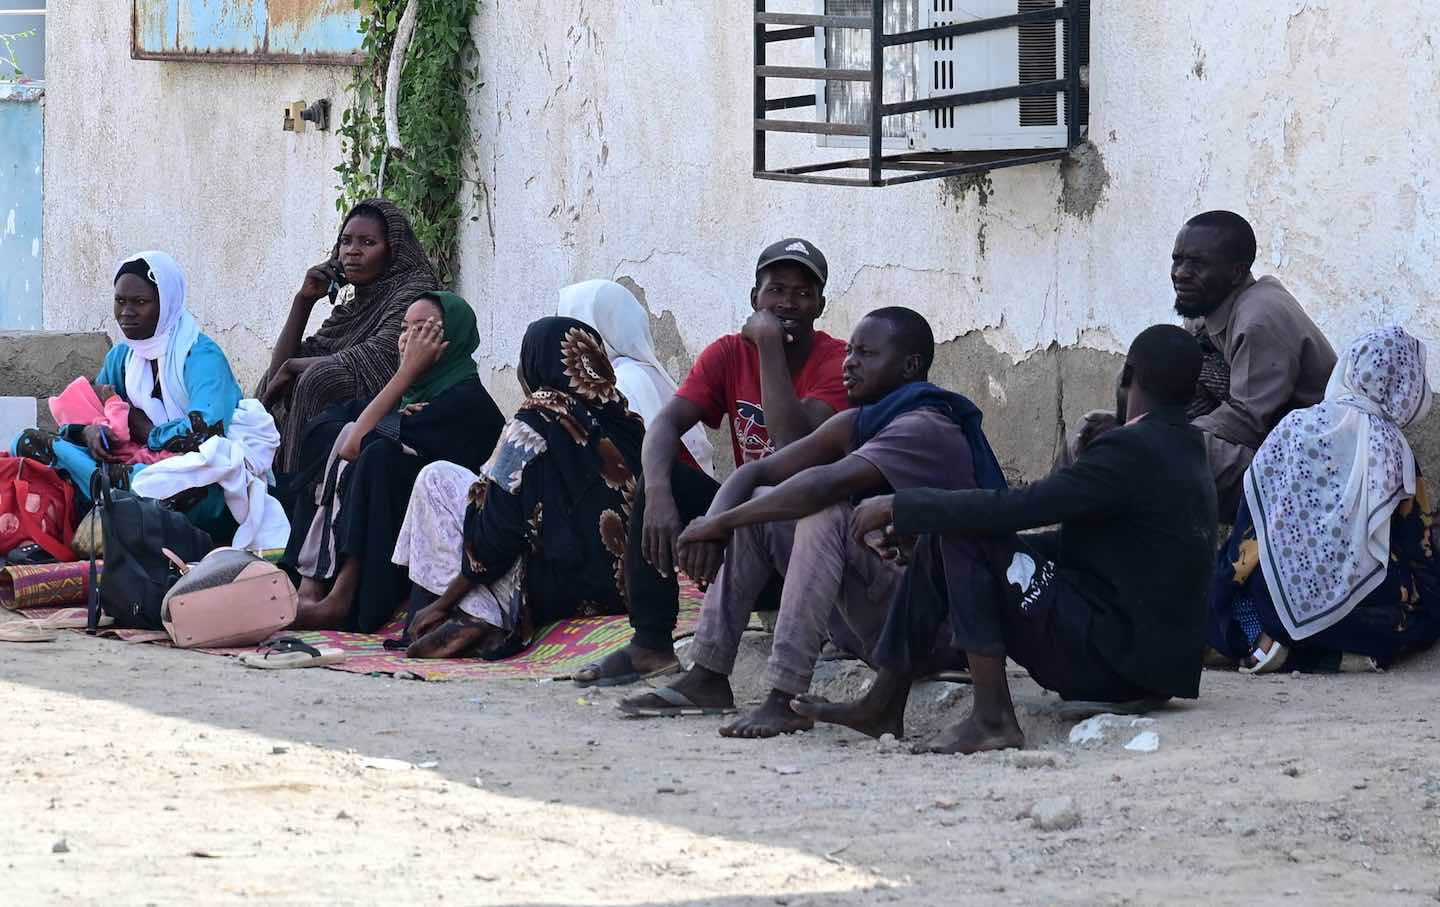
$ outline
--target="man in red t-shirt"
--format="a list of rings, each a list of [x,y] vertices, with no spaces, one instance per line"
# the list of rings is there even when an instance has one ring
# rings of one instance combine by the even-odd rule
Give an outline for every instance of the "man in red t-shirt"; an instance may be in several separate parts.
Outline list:
[[[706,513],[720,486],[715,480],[679,460],[682,435],[700,421],[713,429],[728,415],[736,467],[761,458],[809,434],[837,411],[850,407],[841,378],[847,344],[813,328],[824,309],[828,264],[818,249],[806,240],[790,238],[767,247],[759,257],[751,300],[753,312],[739,333],[720,338],[704,349],[678,390],[649,426],[642,451],[643,482],[632,512],[624,564],[634,638],[626,648],[575,673],[578,685],[621,685],[673,670],[678,664],[671,641],[678,614],[678,578],[675,566],[676,540],[689,522]],[[778,603],[778,575],[771,596]]]

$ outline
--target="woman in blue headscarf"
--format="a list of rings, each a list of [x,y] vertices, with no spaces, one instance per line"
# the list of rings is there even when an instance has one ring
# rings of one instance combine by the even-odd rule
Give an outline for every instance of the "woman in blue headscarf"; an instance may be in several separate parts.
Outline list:
[[[109,387],[130,405],[130,438],[154,451],[181,453],[195,451],[210,437],[224,435],[243,395],[225,355],[213,340],[204,334],[186,306],[187,279],[175,260],[165,252],[150,250],[129,257],[119,264],[114,279],[114,317],[123,339],[109,351],[94,384]],[[119,445],[102,425],[62,425],[58,435],[34,429],[20,433],[12,451],[64,470],[88,502],[94,472],[103,465],[114,483],[123,486],[145,466],[126,466],[112,450]],[[234,532],[235,525],[218,486],[209,486],[178,495],[173,504],[219,541]]]

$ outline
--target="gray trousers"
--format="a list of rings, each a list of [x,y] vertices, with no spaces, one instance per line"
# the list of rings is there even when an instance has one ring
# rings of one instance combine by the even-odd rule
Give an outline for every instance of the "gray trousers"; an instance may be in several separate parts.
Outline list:
[[[808,691],[817,659],[826,640],[868,662],[905,571],[850,539],[852,506],[839,503],[799,521],[745,526],[732,534],[721,571],[706,594],[692,651],[696,665],[728,676],[732,672],[742,634],[761,591],[777,572],[785,577],[766,679],[774,689],[795,695]]]

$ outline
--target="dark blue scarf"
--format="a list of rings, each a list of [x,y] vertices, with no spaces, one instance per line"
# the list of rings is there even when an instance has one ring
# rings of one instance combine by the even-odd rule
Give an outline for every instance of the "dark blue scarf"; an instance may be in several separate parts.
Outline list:
[[[927,382],[913,382],[896,389],[874,404],[861,407],[858,411],[852,449],[857,449],[880,432],[895,419],[904,414],[920,408],[934,409],[946,415],[962,429],[969,443],[977,487],[984,489],[1003,489],[1007,487],[1006,479],[981,427],[983,413],[967,398]]]

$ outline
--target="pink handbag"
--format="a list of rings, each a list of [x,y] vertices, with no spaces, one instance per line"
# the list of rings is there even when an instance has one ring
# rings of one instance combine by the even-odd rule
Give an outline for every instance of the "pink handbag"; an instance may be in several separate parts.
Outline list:
[[[286,574],[277,566],[239,549],[221,548],[210,553],[197,564],[188,567],[163,600],[161,611],[163,625],[175,645],[182,648],[229,648],[254,646],[293,623],[297,614],[298,595]]]

